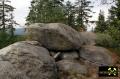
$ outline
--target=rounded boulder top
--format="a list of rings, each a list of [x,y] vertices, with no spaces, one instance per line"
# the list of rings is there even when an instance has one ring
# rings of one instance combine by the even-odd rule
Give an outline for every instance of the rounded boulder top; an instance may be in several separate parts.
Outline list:
[[[29,26],[26,28],[26,32],[29,38],[27,39],[32,40],[34,40],[39,42],[46,48],[50,50],[75,50],[80,48],[83,43],[82,40],[81,35],[75,30],[69,26],[64,24],[58,23],[50,23],[46,24],[40,23],[37,23],[33,24]]]

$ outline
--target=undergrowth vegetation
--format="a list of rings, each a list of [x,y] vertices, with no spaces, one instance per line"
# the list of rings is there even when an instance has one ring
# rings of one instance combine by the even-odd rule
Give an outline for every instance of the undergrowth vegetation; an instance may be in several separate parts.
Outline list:
[[[119,41],[118,41],[113,37],[107,33],[96,33],[97,36],[96,43],[97,46],[101,46],[106,48],[112,52],[117,53],[120,57],[120,45]]]
[[[0,32],[0,49],[14,43],[20,41],[24,41],[25,40],[25,36],[20,36],[16,35],[12,36],[5,32]]]

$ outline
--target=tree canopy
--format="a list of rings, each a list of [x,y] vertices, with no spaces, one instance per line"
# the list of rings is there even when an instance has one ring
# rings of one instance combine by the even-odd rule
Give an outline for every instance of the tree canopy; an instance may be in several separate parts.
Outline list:
[[[63,3],[62,5],[62,0],[32,0],[30,10],[29,16],[28,14],[26,21],[27,19],[27,24],[36,23],[38,22],[43,23],[49,23],[52,22],[50,23],[56,22],[60,22],[61,24],[64,20],[64,11],[62,7]]]
[[[106,31],[108,26],[107,25],[106,21],[105,20],[104,11],[100,10],[100,12],[98,18],[98,22],[97,20],[96,25],[95,32],[99,32],[102,33]]]

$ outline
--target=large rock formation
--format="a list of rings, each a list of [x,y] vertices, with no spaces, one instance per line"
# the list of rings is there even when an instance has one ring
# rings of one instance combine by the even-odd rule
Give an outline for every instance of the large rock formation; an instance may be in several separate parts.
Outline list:
[[[105,65],[115,65],[116,61],[118,61],[116,55],[112,55],[112,53],[106,49],[102,47],[94,46],[95,44],[96,35],[94,33],[90,32],[82,32],[80,33],[76,31],[69,26],[63,24],[57,23],[44,24],[42,23],[36,23],[31,25],[26,29],[26,31],[29,38],[26,40],[35,40],[33,41],[24,41],[15,43],[11,45],[0,50],[0,79],[104,79],[98,77],[98,66]]]
[[[40,44],[34,41],[30,42],[31,41],[26,42],[24,41],[22,42],[18,42],[2,49],[0,51],[0,79],[57,79],[57,75],[55,62],[53,58],[51,57],[50,56],[48,50],[44,48],[39,45]]]
[[[39,23],[35,23],[37,24],[33,24],[27,27],[29,28],[25,29],[28,31],[26,31],[29,38],[29,40],[35,40],[39,42],[45,47],[51,50],[64,50],[62,51],[67,50],[75,50],[80,48],[83,43],[82,42],[83,38],[81,38],[81,35],[76,31],[69,26],[68,26],[64,24],[56,23],[45,24]]]

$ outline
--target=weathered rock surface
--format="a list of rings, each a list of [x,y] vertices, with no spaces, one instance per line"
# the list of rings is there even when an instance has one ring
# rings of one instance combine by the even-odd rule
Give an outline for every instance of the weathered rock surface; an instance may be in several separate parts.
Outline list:
[[[83,65],[76,61],[72,60],[62,60],[58,62],[57,61],[57,65],[59,69],[59,73],[60,79],[78,79],[82,79],[84,76],[85,78],[85,76],[87,73],[87,69],[85,65]],[[81,77],[82,77],[82,78],[81,78]]]
[[[95,33],[91,32],[80,32],[80,34],[84,40],[83,39],[84,45],[95,45],[96,43],[96,41],[97,37]]]
[[[75,51],[71,51],[73,52],[61,52],[63,53],[62,58],[63,59],[74,60],[79,58],[78,53]]]
[[[18,42],[11,45],[0,50],[0,79],[57,79],[57,74],[56,67],[54,59],[49,56],[49,52],[44,48],[39,46],[39,45],[40,44],[35,41],[26,41],[28,42],[22,41],[24,42]]]
[[[27,39],[31,40],[35,40],[39,42],[46,48],[50,50],[75,50],[80,48],[83,43],[82,44],[82,39],[80,34],[69,26],[65,25],[66,24],[56,23],[45,24],[41,23],[37,23],[33,24],[27,27],[29,28],[26,28],[26,32],[29,38]]]
[[[88,46],[83,46],[80,51],[80,56],[85,59],[90,61],[91,62],[96,63],[98,65],[112,65],[113,63],[113,59],[111,55],[110,54],[111,52],[106,49],[102,47],[91,46],[87,45]]]

